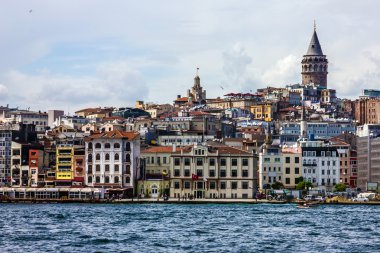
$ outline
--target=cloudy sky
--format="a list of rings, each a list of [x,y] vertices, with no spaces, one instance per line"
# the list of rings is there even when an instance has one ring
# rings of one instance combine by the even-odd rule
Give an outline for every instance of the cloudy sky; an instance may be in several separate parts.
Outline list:
[[[108,1],[87,0],[43,1],[25,0],[3,2],[0,11],[0,104],[35,110],[60,109],[72,112],[78,109],[91,106],[133,106],[136,100],[159,103],[172,102],[177,94],[186,95],[186,90],[192,86],[196,68],[200,68],[201,85],[207,90],[207,97],[216,97],[231,92],[246,92],[270,85],[281,87],[287,84],[300,82],[300,61],[308,46],[313,30],[313,19],[317,21],[317,30],[324,54],[329,58],[328,86],[337,90],[338,96],[353,98],[358,96],[363,88],[380,88],[380,16],[378,12],[380,5],[379,1],[309,1],[303,0],[295,1],[254,1],[250,0],[228,1],[171,1],[167,0],[137,1],[112,0]]]

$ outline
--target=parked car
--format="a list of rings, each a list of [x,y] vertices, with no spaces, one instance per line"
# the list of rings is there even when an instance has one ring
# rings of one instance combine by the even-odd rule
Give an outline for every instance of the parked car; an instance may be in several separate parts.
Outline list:
[[[368,198],[364,197],[357,197],[352,199],[354,200],[352,201],[357,202],[367,202],[370,200]]]
[[[308,196],[304,197],[304,200],[307,201],[311,201],[315,200],[315,196],[313,195],[306,195]]]

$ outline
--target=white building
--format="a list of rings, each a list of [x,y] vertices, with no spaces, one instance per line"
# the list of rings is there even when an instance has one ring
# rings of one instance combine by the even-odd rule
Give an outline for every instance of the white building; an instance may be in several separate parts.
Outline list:
[[[308,181],[312,183],[314,188],[317,188],[321,190],[332,191],[335,184],[340,183],[340,159],[336,147],[330,147],[329,145],[325,145],[322,141],[304,141],[300,143],[302,150],[302,175],[305,181]]]
[[[110,188],[134,189],[135,184],[135,180],[139,178],[139,165],[140,147],[139,134],[135,132],[125,132],[116,130],[111,132],[98,133],[91,135],[85,139],[86,170],[85,181],[86,185],[95,187]]]

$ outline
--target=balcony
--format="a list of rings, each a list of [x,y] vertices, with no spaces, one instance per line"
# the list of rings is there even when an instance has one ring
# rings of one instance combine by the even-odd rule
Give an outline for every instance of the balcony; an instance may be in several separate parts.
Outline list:
[[[317,163],[303,163],[303,166],[310,167],[317,166]]]

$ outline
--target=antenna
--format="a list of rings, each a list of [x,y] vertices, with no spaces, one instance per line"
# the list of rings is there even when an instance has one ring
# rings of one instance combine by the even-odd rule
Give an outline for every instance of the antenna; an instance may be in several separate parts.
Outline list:
[[[316,20],[314,18],[314,31],[316,31]]]

